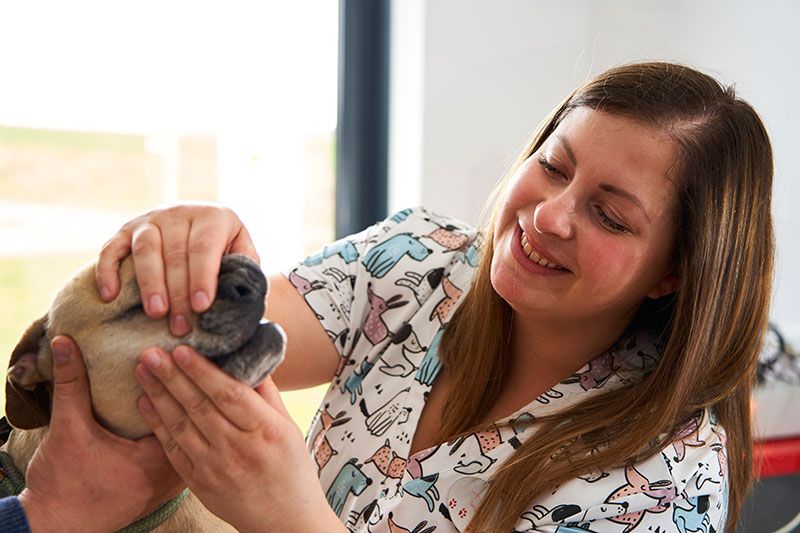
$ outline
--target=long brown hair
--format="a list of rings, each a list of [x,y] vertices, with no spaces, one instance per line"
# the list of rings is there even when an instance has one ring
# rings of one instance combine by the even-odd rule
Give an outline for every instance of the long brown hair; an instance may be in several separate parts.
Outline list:
[[[472,288],[444,332],[439,355],[451,375],[459,397],[447,399],[440,440],[477,430],[500,392],[509,363],[508,334],[512,309],[494,290],[490,281],[494,225],[507,178],[538,148],[573,109],[584,107],[630,118],[670,136],[679,147],[673,180],[680,186],[676,220],[675,264],[680,281],[676,294],[640,308],[637,319],[657,319],[663,331],[663,351],[660,363],[640,384],[603,393],[550,417],[537,418],[539,429],[495,473],[471,523],[471,531],[512,531],[520,515],[548,490],[597,468],[611,468],[648,458],[667,446],[699,410],[710,407],[727,433],[729,499],[727,525],[733,530],[751,479],[752,449],[750,396],[761,339],[767,323],[772,277],[773,239],[771,215],[772,153],[768,134],[754,109],[715,79],[685,66],[660,61],[617,67],[600,74],[576,89],[545,119],[489,200],[480,262]]]

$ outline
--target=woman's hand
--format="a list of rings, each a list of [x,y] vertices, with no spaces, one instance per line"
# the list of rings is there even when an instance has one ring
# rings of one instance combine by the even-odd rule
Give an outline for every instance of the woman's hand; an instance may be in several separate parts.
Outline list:
[[[140,410],[162,444],[170,461],[195,495],[216,515],[243,531],[279,531],[283,532],[344,531],[343,525],[328,504],[319,482],[315,465],[306,449],[302,434],[284,408],[277,389],[270,377],[254,390],[226,374],[212,363],[187,346],[178,346],[171,355],[158,348],[144,350],[135,373],[147,395],[140,398]]]
[[[161,318],[169,312],[171,332],[177,336],[185,335],[191,329],[187,317],[191,310],[202,312],[209,308],[216,293],[217,281],[221,258],[225,253],[243,253],[258,263],[259,259],[248,232],[234,212],[226,208],[210,205],[183,205],[148,212],[126,223],[103,247],[96,268],[96,281],[104,301],[112,301],[119,292],[119,264],[127,255],[132,254],[136,276],[146,314],[152,318]]]
[[[168,461],[157,439],[152,436],[133,441],[117,437],[100,426],[95,420],[92,413],[88,380],[82,356],[76,344],[68,336],[58,336],[51,343],[54,365],[54,394],[50,428],[29,464],[26,474],[27,486],[19,496],[33,531],[50,531],[54,528],[65,531],[111,531],[119,529],[154,510],[159,505],[178,494],[185,486]]]

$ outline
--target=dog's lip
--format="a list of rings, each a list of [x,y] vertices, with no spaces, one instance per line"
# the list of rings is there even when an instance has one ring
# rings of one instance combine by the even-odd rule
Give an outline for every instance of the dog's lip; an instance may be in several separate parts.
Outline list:
[[[262,317],[254,329],[252,334],[246,338],[235,348],[227,352],[220,353],[216,353],[212,355],[206,354],[209,359],[214,360],[220,358],[226,357],[241,351],[247,347],[250,343],[254,341],[257,332],[259,327],[263,325],[267,325],[272,322]]]

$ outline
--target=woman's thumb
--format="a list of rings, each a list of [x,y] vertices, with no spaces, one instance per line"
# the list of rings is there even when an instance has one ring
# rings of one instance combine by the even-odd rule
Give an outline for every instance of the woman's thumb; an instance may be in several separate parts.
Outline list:
[[[88,379],[85,366],[80,351],[75,343],[70,337],[61,335],[54,338],[51,343],[51,350],[53,358],[54,385],[52,415],[52,423],[57,424],[59,418],[66,417],[75,421],[75,417],[83,418],[87,415],[91,416],[91,406]]]

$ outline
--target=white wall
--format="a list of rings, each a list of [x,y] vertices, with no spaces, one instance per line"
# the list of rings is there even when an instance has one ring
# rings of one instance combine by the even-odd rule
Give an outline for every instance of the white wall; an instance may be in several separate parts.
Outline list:
[[[664,1],[624,0],[394,0],[393,9],[392,134],[390,152],[390,208],[420,204],[474,222],[488,192],[513,159],[530,133],[563,95],[590,75],[620,63],[652,59],[679,61],[698,68],[725,82],[736,82],[737,93],[754,105],[764,120],[772,138],[776,164],[774,210],[778,250],[773,318],[795,344],[800,345],[800,170],[797,151],[800,140],[800,2],[789,0],[754,2],[746,0]]]

